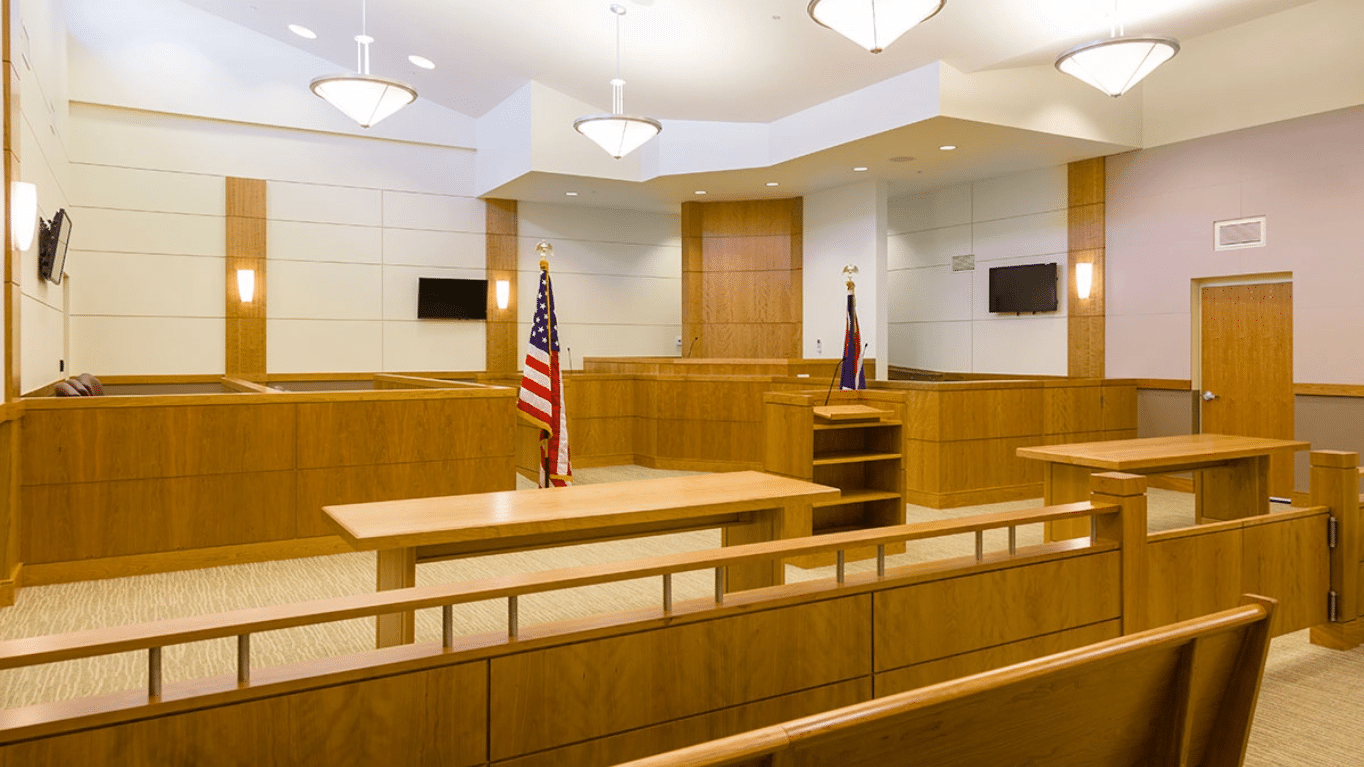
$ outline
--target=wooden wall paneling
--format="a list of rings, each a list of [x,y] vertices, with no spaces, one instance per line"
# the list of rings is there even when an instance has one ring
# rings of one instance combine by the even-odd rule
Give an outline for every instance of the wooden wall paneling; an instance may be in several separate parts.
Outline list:
[[[1066,433],[1098,428],[1102,423],[1102,386],[1068,386],[1066,387],[1045,387],[1041,390],[1043,407],[1043,434]]]
[[[19,436],[21,428],[21,420],[0,420],[0,608],[13,604],[22,581],[23,560],[21,556],[21,540],[19,478]]]
[[[1277,514],[1270,518],[1248,520],[1243,530],[1242,578],[1240,593],[1251,593],[1280,600],[1271,620],[1271,635],[1276,636],[1328,622],[1327,601],[1323,596],[1330,590],[1330,551],[1327,545],[1327,512],[1317,512],[1291,519]]]
[[[266,305],[267,299],[266,180],[226,177],[225,301],[226,343],[225,374],[230,377],[258,379],[266,375]],[[249,303],[243,302],[238,294],[237,272],[241,268],[255,271],[253,300]]]
[[[875,696],[881,697],[951,680],[1083,646],[1119,636],[1122,632],[1120,620],[1109,620],[940,659],[877,674],[875,680]]]
[[[1068,167],[1068,376],[1103,378],[1105,367],[1105,268],[1105,159],[1101,157],[1072,163]],[[1094,264],[1091,294],[1088,299],[1080,299],[1076,289],[1075,266],[1078,262]]]
[[[1114,619],[1120,617],[1120,556],[1116,551],[1019,566],[1000,571],[960,576],[874,593],[874,659],[877,673],[1022,640],[1026,638]],[[972,620],[954,619],[966,604],[972,605]],[[928,625],[950,625],[953,630],[933,632],[921,630]],[[1019,605],[1029,605],[1027,610],[1015,609]]]
[[[519,229],[517,200],[487,199],[485,218],[486,277],[489,289],[485,330],[485,370],[490,375],[515,375],[522,361],[517,359],[518,339],[518,256],[517,252]],[[507,309],[497,309],[494,286],[499,279],[509,281],[510,297]]]
[[[1242,532],[1237,522],[1230,529],[1218,524],[1213,531],[1192,535],[1173,537],[1159,534],[1147,539],[1147,600],[1146,615],[1150,626],[1161,626],[1236,606],[1240,596],[1243,555]]]
[[[938,394],[940,425],[938,439],[947,441],[1043,434],[1044,390],[1039,385],[1026,388],[944,390]]]
[[[1137,387],[1132,383],[1114,384],[1105,383],[1101,388],[1102,406],[1101,428],[1105,430],[1134,430],[1138,429]]]
[[[722,618],[707,623],[676,626],[657,630],[646,643],[629,637],[614,637],[496,658],[490,663],[490,756],[493,761],[600,737],[626,729],[649,726],[739,704],[865,676],[871,664],[870,597],[862,595]]]
[[[864,677],[713,712],[572,745],[498,763],[499,767],[556,767],[560,765],[612,765],[666,751],[724,737],[861,702],[871,698],[870,677]]]
[[[513,455],[515,391],[496,391],[483,396],[397,400],[299,403],[298,408],[298,465],[299,469],[360,465],[458,460],[491,456]],[[503,480],[512,483],[510,475]]]
[[[703,209],[701,203],[689,202],[681,204],[682,262],[681,279],[682,301],[682,329],[684,346],[682,357],[707,357],[702,335],[704,328],[702,317],[703,302],[702,297],[702,283],[704,270]]]
[[[4,266],[4,402],[17,400],[21,393],[21,361],[20,346],[21,332],[22,280],[19,272],[22,261],[21,254],[11,246],[13,222],[9,205],[6,203],[3,215],[5,223],[3,229],[5,261]],[[21,180],[20,150],[23,120],[20,105],[20,78],[12,57],[11,32],[12,3],[2,3],[0,7],[0,56],[4,66],[3,81],[3,181],[6,192],[3,198],[8,201],[13,182]]]

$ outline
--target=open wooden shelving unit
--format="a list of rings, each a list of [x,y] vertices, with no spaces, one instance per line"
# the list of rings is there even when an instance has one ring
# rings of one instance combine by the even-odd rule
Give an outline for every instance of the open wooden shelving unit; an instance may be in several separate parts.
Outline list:
[[[876,402],[876,392],[840,392],[834,408],[823,408],[824,395],[769,393],[765,398],[766,440],[764,469],[769,472],[839,488],[843,494],[834,501],[817,504],[811,510],[810,534],[817,535],[901,524],[905,523],[903,437],[897,401]],[[788,561],[803,568],[830,565],[836,560],[831,553],[798,557]],[[875,557],[875,548],[846,551],[847,560]],[[856,415],[849,412],[853,403],[873,412]],[[835,421],[819,417],[820,412],[830,412]],[[887,553],[902,553],[903,544]]]

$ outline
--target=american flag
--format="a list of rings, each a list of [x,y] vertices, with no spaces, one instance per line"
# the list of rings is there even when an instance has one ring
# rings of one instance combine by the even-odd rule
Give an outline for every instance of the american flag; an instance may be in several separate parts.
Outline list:
[[[541,454],[539,487],[568,486],[572,480],[567,422],[563,404],[563,389],[559,353],[559,341],[548,269],[542,269],[536,310],[532,325],[519,395],[518,409],[522,415],[541,429]]]
[[[840,390],[866,389],[866,382],[863,368],[864,354],[855,309],[855,296],[850,288],[847,297],[847,314],[845,338],[841,368]]]

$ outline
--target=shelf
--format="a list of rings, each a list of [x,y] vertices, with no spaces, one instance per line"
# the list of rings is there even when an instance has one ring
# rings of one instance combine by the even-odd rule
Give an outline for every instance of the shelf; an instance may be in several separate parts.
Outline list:
[[[862,488],[849,488],[843,490],[842,495],[836,500],[813,504],[814,508],[829,507],[883,500],[899,500],[901,495],[897,492]]]
[[[900,426],[901,422],[897,420],[882,420],[880,421],[846,422],[840,423],[821,423],[817,422],[813,424],[814,431],[838,430],[870,428],[888,426]]]
[[[901,458],[901,453],[839,452],[841,453],[824,453],[813,459],[812,466],[818,466],[896,460]]]

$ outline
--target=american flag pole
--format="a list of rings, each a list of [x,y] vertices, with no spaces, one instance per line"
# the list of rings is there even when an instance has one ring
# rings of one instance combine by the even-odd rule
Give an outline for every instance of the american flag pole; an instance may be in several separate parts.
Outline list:
[[[572,476],[566,415],[564,409],[562,372],[559,359],[559,341],[547,258],[553,250],[549,243],[541,242],[535,247],[540,256],[541,278],[525,361],[517,406],[520,415],[539,428],[541,460],[539,483],[541,487],[566,486],[571,484]]]

